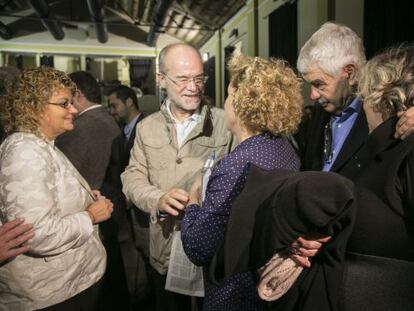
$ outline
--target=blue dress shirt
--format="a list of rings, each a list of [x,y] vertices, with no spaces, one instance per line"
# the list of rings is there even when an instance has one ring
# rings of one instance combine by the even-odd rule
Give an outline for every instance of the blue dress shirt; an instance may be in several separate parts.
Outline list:
[[[339,115],[333,115],[330,117],[330,121],[332,140],[332,156],[330,161],[324,159],[323,167],[322,171],[330,171],[333,164],[334,164],[337,157],[340,152],[343,145],[350,132],[353,127],[358,115],[362,108],[362,102],[360,98],[356,97],[349,106],[344,109]]]

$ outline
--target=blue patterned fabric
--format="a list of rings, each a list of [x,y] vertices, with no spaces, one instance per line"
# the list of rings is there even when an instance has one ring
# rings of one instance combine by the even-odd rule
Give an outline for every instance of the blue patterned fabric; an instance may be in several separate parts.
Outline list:
[[[220,245],[223,238],[233,202],[243,189],[251,163],[265,169],[280,169],[299,170],[300,165],[299,160],[293,148],[286,138],[277,138],[267,132],[247,139],[235,148],[233,152],[226,157],[215,167],[209,180],[205,199],[202,208],[195,204],[187,207],[182,224],[182,240],[185,251],[190,260],[198,265],[207,266]],[[259,310],[261,306],[260,300],[256,292],[256,275],[252,272],[245,272],[232,277],[219,286],[212,285],[205,277],[205,294],[204,311],[221,310]]]

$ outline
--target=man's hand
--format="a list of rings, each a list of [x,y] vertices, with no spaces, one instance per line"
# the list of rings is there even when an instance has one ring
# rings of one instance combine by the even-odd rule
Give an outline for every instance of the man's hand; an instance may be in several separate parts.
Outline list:
[[[322,236],[319,234],[310,234],[304,237],[300,237],[294,242],[293,242],[289,248],[291,254],[290,258],[300,265],[308,268],[311,266],[311,262],[309,258],[315,256],[319,250],[323,245],[331,240],[331,236]]]
[[[22,244],[32,238],[33,238],[34,234],[32,225],[24,223],[24,219],[19,218],[12,221],[6,223],[0,227],[0,262],[10,258],[15,257],[19,255],[28,251],[30,249],[26,246],[22,246]]]
[[[396,126],[396,131],[394,135],[395,138],[399,138],[404,139],[414,133],[414,107],[412,107],[406,111],[401,111],[396,114],[399,118],[399,119]]]
[[[173,216],[178,216],[179,212],[184,209],[185,205],[186,206],[189,199],[189,195],[186,191],[182,189],[177,189],[175,188],[170,190],[162,196],[159,200],[158,207],[159,211],[168,213],[169,214]]]

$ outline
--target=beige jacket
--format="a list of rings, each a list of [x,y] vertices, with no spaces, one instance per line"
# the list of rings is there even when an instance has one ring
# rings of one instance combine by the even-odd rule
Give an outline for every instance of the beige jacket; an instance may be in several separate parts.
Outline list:
[[[159,198],[172,188],[181,188],[188,191],[195,178],[199,176],[202,166],[211,155],[214,149],[217,160],[229,153],[233,146],[233,137],[225,127],[224,120],[224,111],[218,108],[201,105],[201,117],[198,123],[186,139],[179,150],[175,133],[174,121],[170,117],[164,104],[159,111],[147,117],[137,125],[137,132],[129,164],[121,177],[123,185],[123,191],[128,199],[135,205],[144,211],[151,214],[153,220],[155,219]],[[169,216],[165,221],[152,221],[150,225],[150,263],[161,275],[167,272],[172,239],[172,232],[179,224],[176,217]]]
[[[43,308],[64,301],[95,284],[103,275],[106,264],[106,253],[99,238],[97,226],[93,226],[88,214],[85,210],[93,201],[93,195],[88,185],[65,156],[53,144],[28,133],[15,133],[7,138],[0,147],[0,209],[1,223],[21,216],[34,226],[35,236],[27,244],[30,249],[29,253],[18,256],[12,260],[0,263],[0,310],[26,311]]]

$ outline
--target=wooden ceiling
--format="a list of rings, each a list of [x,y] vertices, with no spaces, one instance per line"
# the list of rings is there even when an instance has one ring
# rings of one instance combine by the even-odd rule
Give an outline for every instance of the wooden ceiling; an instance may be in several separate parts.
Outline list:
[[[96,31],[97,40],[102,43],[106,43],[111,33],[150,46],[156,46],[159,34],[167,34],[198,47],[202,46],[209,38],[245,5],[246,0],[113,0],[62,0],[58,1],[46,0],[0,0],[0,35],[3,40],[11,40],[39,32],[44,32],[46,28],[57,41],[64,39],[66,29],[75,29],[87,26]]]

